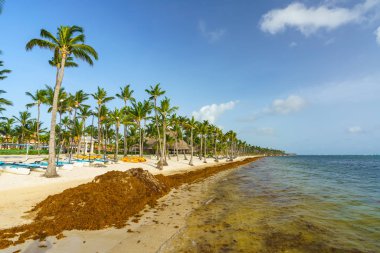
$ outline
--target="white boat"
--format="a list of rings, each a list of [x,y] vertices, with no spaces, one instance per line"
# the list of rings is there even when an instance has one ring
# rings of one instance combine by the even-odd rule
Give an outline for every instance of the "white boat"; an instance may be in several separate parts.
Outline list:
[[[4,172],[15,174],[22,175],[29,175],[31,170],[28,168],[23,167],[7,166],[1,166],[1,170]]]

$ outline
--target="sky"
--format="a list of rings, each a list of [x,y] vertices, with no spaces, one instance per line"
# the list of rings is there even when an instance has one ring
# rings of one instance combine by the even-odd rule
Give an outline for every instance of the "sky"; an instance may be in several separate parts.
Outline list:
[[[0,20],[2,60],[12,72],[6,80],[0,82],[0,89],[8,91],[4,96],[15,103],[2,114],[9,117],[25,109],[25,104],[31,102],[23,93],[43,88],[45,84],[54,85],[56,71],[46,63],[52,56],[51,52],[37,48],[26,53],[25,46],[28,40],[38,37],[41,27],[54,33],[59,25],[77,25],[85,28],[86,42],[97,50],[100,59],[91,67],[80,61],[79,68],[66,70],[63,85],[70,93],[82,89],[89,93],[94,92],[98,86],[104,87],[111,96],[117,93],[120,87],[130,83],[135,95],[138,100],[148,99],[144,89],[159,82],[174,105],[179,106],[179,114],[208,120],[226,130],[233,129],[239,137],[254,145],[276,148],[300,154],[380,154],[380,0],[256,0],[195,0],[191,1],[161,0],[111,1],[69,0],[63,2],[54,0],[36,1],[8,0],[4,5]],[[111,109],[122,104],[116,100],[109,103]],[[45,112],[42,119],[48,126],[49,118]],[[35,118],[35,109],[31,107],[30,111]]]

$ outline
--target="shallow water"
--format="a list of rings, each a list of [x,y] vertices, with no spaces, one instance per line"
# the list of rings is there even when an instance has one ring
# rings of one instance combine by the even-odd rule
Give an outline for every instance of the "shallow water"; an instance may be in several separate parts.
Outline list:
[[[209,194],[209,200],[200,208],[194,211],[187,221],[187,227],[166,245],[163,252],[380,252],[380,156],[298,156],[296,157],[284,157],[266,158],[236,170],[231,173],[223,180],[213,186]]]

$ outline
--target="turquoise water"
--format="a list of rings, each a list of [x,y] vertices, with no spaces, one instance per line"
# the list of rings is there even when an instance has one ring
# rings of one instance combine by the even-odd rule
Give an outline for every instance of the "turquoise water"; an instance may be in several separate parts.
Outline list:
[[[297,156],[295,157],[280,157],[266,158],[233,171],[222,181],[216,184],[210,192],[210,202],[193,212],[187,221],[187,227],[169,243],[166,252],[380,252],[380,156]]]

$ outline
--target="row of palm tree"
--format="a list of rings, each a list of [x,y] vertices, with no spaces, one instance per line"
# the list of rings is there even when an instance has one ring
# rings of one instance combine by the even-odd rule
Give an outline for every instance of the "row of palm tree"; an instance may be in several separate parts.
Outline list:
[[[221,155],[231,160],[239,154],[259,151],[258,150],[237,138],[235,132],[231,131],[225,133],[220,129],[206,121],[200,123],[193,118],[180,117],[175,114],[179,107],[172,106],[169,98],[164,97],[165,91],[157,84],[145,90],[148,96],[148,100],[138,101],[133,97],[133,91],[129,85],[120,88],[120,92],[111,97],[104,88],[98,87],[95,93],[87,94],[82,89],[72,94],[65,91],[62,85],[65,67],[79,67],[75,60],[81,60],[91,65],[98,59],[98,55],[94,48],[86,44],[83,28],[76,26],[60,26],[55,35],[44,29],[40,30],[40,38],[31,39],[26,45],[27,51],[37,47],[50,50],[53,56],[47,61],[56,71],[56,79],[54,87],[47,86],[43,89],[25,93],[33,102],[26,105],[27,109],[37,107],[36,119],[32,119],[29,111],[22,111],[18,117],[13,117],[13,122],[9,118],[0,123],[1,131],[6,132],[5,136],[11,136],[12,123],[17,123],[17,128],[20,134],[17,140],[23,142],[33,140],[37,143],[37,149],[41,150],[41,144],[48,144],[48,166],[45,176],[50,177],[57,177],[55,160],[61,151],[68,152],[70,159],[77,146],[76,152],[79,153],[83,136],[97,134],[97,153],[106,152],[112,145],[114,153],[114,160],[118,159],[120,142],[123,146],[123,155],[126,156],[130,147],[137,144],[140,156],[143,156],[146,139],[156,140],[155,149],[158,157],[157,168],[162,169],[170,158],[168,147],[174,141],[174,152],[178,159],[179,154],[178,141],[187,141],[191,148],[189,164],[193,164],[194,151],[198,153],[198,157],[205,162],[207,157],[211,155],[217,161]],[[48,132],[42,127],[41,116],[41,105],[46,105],[51,117],[50,125]],[[108,102],[116,98],[122,100],[122,106],[110,110],[107,106]],[[0,97],[0,112],[12,102]],[[93,110],[86,102],[91,96],[97,104]],[[120,139],[119,129],[123,124],[123,138]],[[93,125],[93,117],[97,117],[97,127]],[[92,117],[92,125],[87,125],[87,121]],[[267,149],[267,152],[278,152]],[[0,91],[1,95],[5,91]]]
[[[233,158],[236,152],[235,142],[241,142],[236,137],[236,133],[232,131],[224,132],[219,128],[207,121],[199,122],[192,117],[188,118],[176,114],[178,107],[171,105],[169,98],[157,99],[155,107],[154,98],[149,97],[153,90],[159,90],[164,95],[159,83],[147,90],[149,100],[138,101],[129,95],[130,104],[126,104],[120,96],[115,96],[123,101],[119,108],[109,109],[104,101],[110,101],[113,97],[108,96],[105,89],[98,87],[94,94],[87,94],[82,89],[70,95],[63,87],[59,91],[58,116],[59,123],[56,128],[57,135],[59,139],[60,146],[71,154],[75,151],[72,147],[81,147],[83,136],[97,133],[97,153],[101,154],[104,150],[104,145],[113,146],[115,161],[120,149],[120,143],[123,147],[123,156],[128,155],[129,147],[136,144],[139,155],[143,156],[144,146],[149,138],[156,140],[155,146],[159,159],[158,166],[167,164],[169,146],[173,146],[175,156],[179,156],[178,144],[182,141],[189,143],[191,149],[196,149],[199,159],[205,160],[211,153],[217,161],[220,153]],[[35,107],[36,118],[32,120],[30,111],[23,111],[17,116],[4,120],[2,124],[5,129],[9,129],[9,121],[13,119],[12,123],[20,129],[19,142],[23,143],[28,141],[35,140],[37,149],[41,150],[41,144],[45,142],[39,139],[43,135],[46,142],[46,129],[40,130],[43,124],[40,120],[41,116],[41,109],[46,107],[47,112],[51,111],[52,105],[52,89],[49,85],[34,92],[25,92],[32,102],[25,105],[27,109]],[[87,125],[88,121],[91,116],[98,118],[97,126]],[[96,106],[93,111],[88,103],[92,96]],[[134,94],[129,84],[119,90],[129,90],[130,94]],[[238,151],[242,152],[242,148],[248,148],[247,144],[240,143]],[[125,129],[124,134],[119,134],[121,124]],[[76,153],[80,153],[80,148],[76,148]]]

